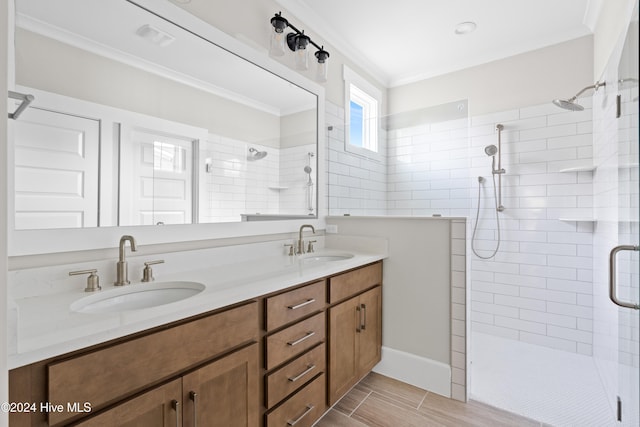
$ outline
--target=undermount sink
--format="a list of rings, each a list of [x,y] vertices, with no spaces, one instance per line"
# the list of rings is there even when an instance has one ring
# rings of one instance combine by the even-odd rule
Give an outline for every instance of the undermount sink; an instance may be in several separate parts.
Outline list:
[[[347,260],[348,259],[353,258],[354,254],[344,253],[335,253],[319,254],[312,253],[301,256],[302,263],[328,262]]]
[[[206,288],[202,283],[183,281],[171,281],[169,282],[154,282],[130,285],[121,288],[105,291],[85,297],[73,303],[70,307],[72,311],[83,313],[111,313],[155,307],[183,300],[201,292]]]

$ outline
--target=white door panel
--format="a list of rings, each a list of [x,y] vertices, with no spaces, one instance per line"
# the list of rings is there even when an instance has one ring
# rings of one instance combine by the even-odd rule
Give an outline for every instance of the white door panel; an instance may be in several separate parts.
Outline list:
[[[123,134],[121,150],[121,174],[124,181],[132,184],[121,188],[120,225],[181,224],[193,223],[193,197],[194,189],[193,170],[194,140],[186,135],[170,134],[163,132],[133,127],[123,126]]]
[[[51,111],[28,108],[15,124],[15,229],[31,229],[79,227],[94,227],[98,225],[98,205],[99,135],[100,125],[99,121]]]

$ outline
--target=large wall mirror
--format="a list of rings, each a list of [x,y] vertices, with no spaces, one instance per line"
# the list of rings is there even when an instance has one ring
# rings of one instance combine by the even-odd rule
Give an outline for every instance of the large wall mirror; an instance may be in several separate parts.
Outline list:
[[[14,123],[13,227],[17,230],[86,229],[95,227],[219,223],[317,217],[319,95],[307,85],[282,77],[213,43],[207,37],[126,0],[16,0],[15,39],[15,91],[33,95],[35,99]]]

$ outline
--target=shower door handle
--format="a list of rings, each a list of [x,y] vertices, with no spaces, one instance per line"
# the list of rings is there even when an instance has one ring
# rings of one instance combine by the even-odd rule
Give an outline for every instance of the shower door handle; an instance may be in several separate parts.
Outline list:
[[[636,310],[640,309],[640,304],[636,303],[622,301],[618,299],[617,294],[616,274],[617,270],[616,263],[616,257],[618,252],[623,251],[639,251],[639,246],[635,245],[621,245],[613,248],[610,253],[609,262],[609,295],[612,302],[619,306],[627,308],[631,308]]]

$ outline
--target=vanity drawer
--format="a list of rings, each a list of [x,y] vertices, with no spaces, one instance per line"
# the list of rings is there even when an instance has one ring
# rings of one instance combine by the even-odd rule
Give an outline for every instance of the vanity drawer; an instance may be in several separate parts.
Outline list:
[[[329,279],[329,303],[333,303],[345,299],[362,292],[374,286],[382,284],[382,262],[377,263],[341,274],[340,274]]]
[[[164,380],[251,340],[257,340],[258,332],[258,303],[252,302],[245,305],[146,335],[116,344],[112,346],[48,365],[48,401],[54,404],[63,404],[65,409],[68,402],[90,402],[94,411],[144,389],[150,385]],[[49,425],[53,425],[79,415],[65,411],[49,413]]]
[[[294,425],[297,427],[309,427],[322,416],[325,411],[325,375],[323,374],[301,390],[272,412],[267,415],[267,427],[286,427]]]
[[[267,298],[266,303],[266,330],[270,331],[301,318],[316,311],[323,309],[325,304],[326,285],[324,281],[321,281],[271,297]]]
[[[266,338],[266,369],[271,369],[325,340],[325,313],[322,312],[314,316],[291,326]]]
[[[326,351],[325,344],[322,344],[312,350],[300,356],[289,363],[266,377],[266,407],[270,408],[303,385],[316,375],[325,371],[326,361]]]

